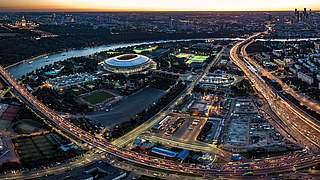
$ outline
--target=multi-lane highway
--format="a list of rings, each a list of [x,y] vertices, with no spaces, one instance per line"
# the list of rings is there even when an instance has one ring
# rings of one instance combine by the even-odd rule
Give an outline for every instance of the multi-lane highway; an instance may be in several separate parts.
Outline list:
[[[102,150],[108,153],[130,162],[150,167],[172,171],[196,174],[213,177],[242,175],[249,172],[258,175],[264,175],[268,173],[283,172],[291,171],[293,168],[298,169],[312,166],[320,162],[320,155],[314,154],[305,154],[301,153],[261,160],[249,162],[244,165],[236,163],[220,164],[214,164],[205,166],[185,163],[178,163],[174,161],[159,158],[131,151],[111,144],[105,140],[94,136],[71,123],[47,107],[34,96],[26,90],[26,88],[19,84],[6,72],[4,68],[0,66],[0,73],[1,77],[8,85],[12,87],[12,90],[19,99],[27,104],[31,109],[45,120],[45,122],[53,127],[61,134],[74,140]],[[266,98],[268,102],[286,124],[291,127],[296,134],[301,134],[301,138],[313,148],[318,147],[318,137],[313,137],[317,132],[316,127],[318,126],[312,122],[305,119],[293,108],[289,106],[284,100],[280,99],[274,91],[268,87],[260,77],[248,67],[248,63],[244,61],[238,56],[239,48],[249,40],[245,40],[235,45],[232,49],[230,54],[232,59],[245,73],[256,86],[257,90]],[[301,132],[307,128],[310,133]],[[296,125],[302,125],[298,131]],[[282,118],[287,116],[290,117],[286,120]],[[289,122],[290,118],[294,118],[294,121]],[[187,94],[193,90],[188,89]],[[198,82],[194,82],[193,86]]]
[[[0,73],[4,81],[9,85],[13,87],[13,90],[17,97],[23,101],[27,104],[39,115],[44,118],[45,121],[63,135],[77,141],[80,141],[89,145],[100,149],[128,161],[157,168],[166,169],[176,171],[190,172],[190,170],[187,166],[179,165],[172,161],[151,157],[147,155],[138,153],[128,150],[119,148],[111,144],[105,140],[94,136],[87,132],[81,129],[70,122],[66,120],[43,104],[39,100],[26,90],[23,86],[19,84],[7,73],[3,67],[0,67]]]
[[[267,84],[261,77],[258,73],[256,67],[250,62],[249,57],[246,56],[245,50],[246,44],[250,43],[252,39],[261,34],[259,33],[252,36],[246,40],[238,43],[232,48],[230,52],[230,56],[233,62],[245,73],[248,78],[254,85],[257,90],[267,101],[271,108],[279,117],[286,126],[290,129],[292,134],[299,142],[305,146],[314,150],[318,150],[320,146],[320,139],[318,138],[320,135],[320,125],[310,117],[291,103],[285,99],[274,89]],[[241,56],[238,55],[241,54]]]
[[[301,93],[298,92],[294,90],[288,85],[285,83],[279,78],[266,70],[254,60],[251,58],[249,58],[247,53],[246,50],[247,47],[254,42],[256,41],[252,40],[251,41],[244,45],[241,49],[241,55],[250,63],[255,67],[258,69],[261,74],[262,75],[274,80],[280,84],[283,90],[285,90],[285,92],[291,95],[297,99],[299,102],[312,110],[316,111],[316,112],[320,113],[320,103],[307,97]]]

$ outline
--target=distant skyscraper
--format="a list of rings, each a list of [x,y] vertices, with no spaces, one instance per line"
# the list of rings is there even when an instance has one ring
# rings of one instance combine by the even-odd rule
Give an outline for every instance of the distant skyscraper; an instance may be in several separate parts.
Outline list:
[[[297,9],[295,9],[294,18],[294,22],[297,23],[301,22],[304,23],[310,23],[311,25],[312,21],[312,13],[311,8],[309,12],[308,13],[306,8],[304,8],[303,12],[300,13]]]
[[[312,14],[312,10],[310,8],[309,15],[309,23],[312,24],[313,24]]]
[[[296,9],[295,8],[294,21],[296,23],[300,22],[299,21],[299,11]]]
[[[169,17],[169,29],[174,29],[173,20],[173,18],[171,17]]]
[[[22,27],[26,27],[26,21],[24,16],[22,16],[21,25]]]

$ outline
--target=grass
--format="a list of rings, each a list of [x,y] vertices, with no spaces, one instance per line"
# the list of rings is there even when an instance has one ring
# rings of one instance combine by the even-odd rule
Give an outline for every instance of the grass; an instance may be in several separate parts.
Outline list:
[[[93,85],[87,85],[88,88],[92,89],[96,86]]]
[[[205,56],[195,55],[197,56],[193,56],[190,60],[197,61],[204,61],[210,56]]]
[[[187,58],[193,55],[194,54],[180,53],[175,56],[178,58]]]
[[[149,51],[150,52],[156,49],[157,49],[158,46],[153,46],[149,47],[144,47],[138,48],[134,48],[133,52],[134,50],[134,52],[139,54],[144,51]]]
[[[0,33],[0,37],[15,37],[17,34],[18,33]]]
[[[206,61],[209,56],[196,55],[185,53],[180,53],[175,56],[178,58],[187,58],[188,60],[187,59],[186,64],[190,64],[196,62],[201,63],[205,61]]]
[[[121,52],[108,51],[107,54],[117,54]]]
[[[5,130],[10,126],[11,122],[12,121],[6,120],[1,120],[0,118],[0,130]]]
[[[102,102],[109,98],[114,97],[113,95],[103,91],[99,91],[101,92],[94,93],[90,95],[83,97],[83,99],[91,104],[97,104]]]
[[[207,60],[207,58],[210,56],[197,56],[197,55],[192,57],[185,63],[190,64],[195,62],[199,63],[202,63]]]

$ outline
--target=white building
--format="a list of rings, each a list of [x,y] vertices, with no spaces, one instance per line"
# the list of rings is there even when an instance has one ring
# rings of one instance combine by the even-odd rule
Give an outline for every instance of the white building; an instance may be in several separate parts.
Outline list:
[[[298,72],[298,78],[307,83],[310,85],[313,83],[313,78],[301,72]]]
[[[272,54],[278,57],[280,57],[282,52],[282,50],[274,50],[273,49]]]

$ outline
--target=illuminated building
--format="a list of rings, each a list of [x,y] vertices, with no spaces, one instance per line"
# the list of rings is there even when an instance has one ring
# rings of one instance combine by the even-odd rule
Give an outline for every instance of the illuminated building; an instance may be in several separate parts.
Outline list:
[[[107,59],[103,62],[104,69],[110,72],[116,73],[129,74],[141,72],[146,70],[150,68],[156,64],[149,58],[145,56],[136,54],[126,54],[118,56]]]

